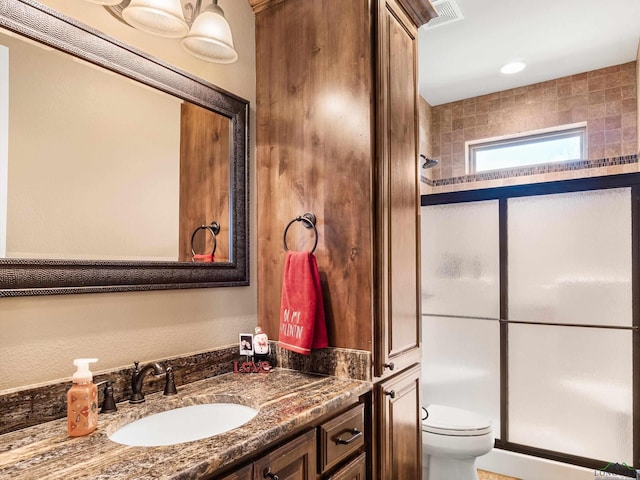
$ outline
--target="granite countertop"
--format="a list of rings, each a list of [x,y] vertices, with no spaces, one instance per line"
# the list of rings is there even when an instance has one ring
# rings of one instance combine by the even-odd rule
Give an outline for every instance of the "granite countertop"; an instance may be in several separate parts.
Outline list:
[[[267,374],[226,374],[178,387],[178,395],[166,397],[159,393],[146,396],[147,401],[140,405],[132,405],[127,402],[119,403],[117,413],[99,415],[98,428],[92,434],[82,437],[68,437],[66,430],[66,418],[45,423],[9,433],[0,436],[0,477],[16,479],[53,478],[78,479],[194,479],[207,477],[226,465],[242,460],[255,452],[280,440],[323,415],[356,403],[361,395],[371,390],[371,383],[342,378],[309,374],[291,370],[276,369]],[[178,407],[209,402],[241,403],[259,409],[258,415],[241,427],[213,437],[176,445],[156,447],[137,447],[122,445],[109,440],[108,435],[123,425],[141,417]]]

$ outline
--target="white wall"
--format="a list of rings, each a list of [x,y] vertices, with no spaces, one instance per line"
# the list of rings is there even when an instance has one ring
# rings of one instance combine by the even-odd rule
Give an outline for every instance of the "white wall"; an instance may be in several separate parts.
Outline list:
[[[0,389],[10,389],[67,377],[73,373],[72,358],[94,355],[99,358],[95,371],[127,365],[136,360],[144,361],[209,349],[237,341],[239,331],[251,331],[257,320],[257,304],[255,278],[256,242],[251,242],[251,287],[31,297],[0,299]],[[151,36],[134,30],[116,21],[100,6],[78,0],[43,0],[45,4],[90,26],[249,100],[251,104],[250,130],[250,191],[255,193],[255,25],[253,12],[246,0],[219,0],[232,29],[239,60],[231,65],[213,64],[196,59],[183,52],[178,41]],[[250,237],[256,238],[255,195],[251,195]]]

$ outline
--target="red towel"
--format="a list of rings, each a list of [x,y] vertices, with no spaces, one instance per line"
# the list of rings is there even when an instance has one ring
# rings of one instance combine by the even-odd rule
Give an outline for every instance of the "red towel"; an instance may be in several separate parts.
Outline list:
[[[215,261],[215,257],[211,254],[196,254],[192,256],[193,262],[209,263]]]
[[[322,294],[316,258],[311,252],[293,252],[289,251],[286,256],[282,289],[280,321],[279,343],[283,348],[306,355],[310,354],[310,350],[328,347],[328,342]]]

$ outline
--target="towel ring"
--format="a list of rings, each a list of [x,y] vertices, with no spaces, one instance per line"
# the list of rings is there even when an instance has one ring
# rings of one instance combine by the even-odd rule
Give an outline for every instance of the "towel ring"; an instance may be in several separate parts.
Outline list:
[[[209,225],[202,225],[196,228],[193,233],[191,237],[191,242],[192,262],[195,261],[194,258],[196,255],[194,247],[194,240],[197,233],[201,230],[206,230],[210,232],[213,238],[213,250],[211,254],[213,260],[217,247],[217,235],[220,231],[220,226],[218,222],[214,221]]]
[[[314,253],[316,249],[318,242],[318,232],[316,226],[316,216],[312,213],[308,212],[295,218],[289,222],[284,231],[283,238],[283,242],[285,251],[289,251],[286,240],[287,233],[289,229],[294,222],[302,222],[303,226],[308,229],[313,229],[315,234],[315,241],[312,249],[310,253]]]

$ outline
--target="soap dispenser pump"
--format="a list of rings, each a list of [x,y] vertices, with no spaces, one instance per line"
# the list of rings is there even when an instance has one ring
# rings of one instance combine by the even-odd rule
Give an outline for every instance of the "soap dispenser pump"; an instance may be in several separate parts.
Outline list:
[[[68,434],[71,436],[80,436],[88,434],[94,431],[97,427],[98,411],[98,400],[97,387],[93,382],[93,375],[89,368],[89,363],[97,362],[98,359],[92,359],[82,358],[73,360],[73,362],[77,369],[72,378],[73,384],[67,394],[67,420]]]

